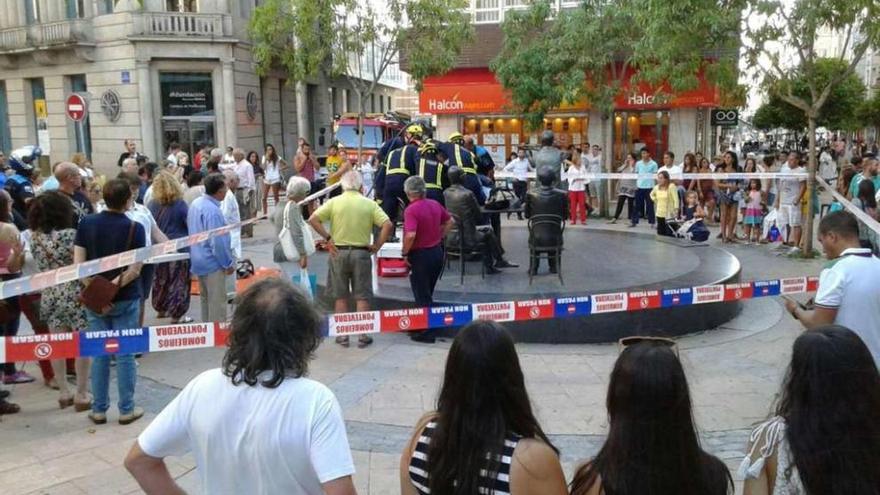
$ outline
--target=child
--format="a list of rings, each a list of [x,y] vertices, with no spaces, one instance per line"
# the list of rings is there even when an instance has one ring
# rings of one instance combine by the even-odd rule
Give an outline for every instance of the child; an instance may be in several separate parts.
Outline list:
[[[687,192],[685,199],[685,206],[683,210],[684,216],[684,220],[702,219],[706,216],[704,210],[699,203],[699,196],[696,190],[692,190]]]
[[[762,231],[763,215],[763,211],[761,187],[761,182],[757,179],[750,179],[746,201],[746,210],[744,222],[747,243],[759,243]]]
[[[674,220],[679,209],[678,195],[676,186],[671,184],[668,171],[660,171],[657,175],[657,185],[650,191],[650,197],[655,206],[655,216],[657,228],[657,234],[661,236],[674,236],[671,226],[667,225],[667,220]]]

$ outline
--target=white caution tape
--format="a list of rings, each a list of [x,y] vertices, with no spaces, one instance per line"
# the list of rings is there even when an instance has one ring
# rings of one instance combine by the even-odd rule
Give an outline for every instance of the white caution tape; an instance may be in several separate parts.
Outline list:
[[[794,179],[798,180],[802,179],[806,180],[809,176],[805,173],[788,173],[757,172],[753,173],[678,173],[670,174],[670,180],[695,179],[732,180],[763,179]],[[656,179],[657,173],[589,173],[578,177],[591,180],[606,179],[623,179],[627,180],[636,179]],[[514,173],[496,171],[494,175],[495,179],[516,179],[518,178]],[[527,179],[536,179],[536,172],[527,172]],[[563,172],[563,179],[566,174]]]
[[[174,254],[179,250],[208,240],[217,236],[226,234],[235,229],[264,220],[267,217],[257,217],[236,223],[146,247],[136,249],[89,261],[10,280],[0,283],[0,300],[40,290],[72,281],[85,278],[140,262],[148,262],[152,259]],[[328,194],[341,185],[337,183],[308,196],[297,204],[302,205]]]

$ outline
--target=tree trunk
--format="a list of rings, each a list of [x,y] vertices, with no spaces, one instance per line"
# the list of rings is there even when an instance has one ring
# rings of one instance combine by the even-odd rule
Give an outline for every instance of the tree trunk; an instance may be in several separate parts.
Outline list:
[[[815,135],[816,125],[816,120],[813,116],[808,116],[808,159],[808,176],[806,192],[807,200],[807,213],[804,217],[804,257],[809,258],[813,258],[813,226],[814,222],[813,209],[814,208],[813,201],[816,184],[817,156],[816,158],[816,139]]]
[[[363,94],[361,90],[356,89],[355,91],[357,96],[358,112],[357,126],[358,130],[358,145],[355,163],[359,163],[360,158],[363,152],[363,123],[365,115],[364,102]]]
[[[605,164],[604,168],[606,172],[612,173],[614,169],[613,144],[609,140],[608,125],[611,120],[609,112],[603,112],[601,118],[602,127],[601,130],[602,154]],[[609,217],[609,203],[612,197],[612,179],[602,181],[604,187],[599,188],[600,214],[603,217]]]

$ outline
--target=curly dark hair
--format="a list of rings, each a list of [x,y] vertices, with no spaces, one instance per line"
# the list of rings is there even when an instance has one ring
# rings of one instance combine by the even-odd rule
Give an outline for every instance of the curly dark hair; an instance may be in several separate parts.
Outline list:
[[[33,231],[39,231],[45,233],[49,233],[53,231],[74,228],[74,218],[75,214],[72,202],[64,193],[57,191],[47,191],[35,197],[30,206],[27,219],[28,227]]]
[[[258,383],[269,388],[276,388],[288,377],[298,378],[308,374],[308,365],[321,340],[321,329],[322,319],[309,298],[289,282],[279,278],[268,278],[255,283],[240,296],[231,323],[231,332],[227,341],[228,348],[223,360],[223,373],[231,378],[233,385],[246,384],[252,387]],[[270,372],[269,376],[259,376],[264,372]]]

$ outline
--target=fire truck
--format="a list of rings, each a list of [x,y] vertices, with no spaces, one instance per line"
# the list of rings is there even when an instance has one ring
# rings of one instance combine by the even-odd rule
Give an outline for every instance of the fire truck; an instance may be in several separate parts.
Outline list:
[[[362,152],[368,155],[370,161],[385,141],[398,135],[401,131],[411,120],[408,114],[397,112],[390,112],[386,113],[373,113],[365,114],[363,121],[363,135]],[[333,125],[335,141],[344,147],[349,160],[353,163],[357,162],[357,153],[359,141],[357,113],[347,113],[337,116],[334,120]]]

